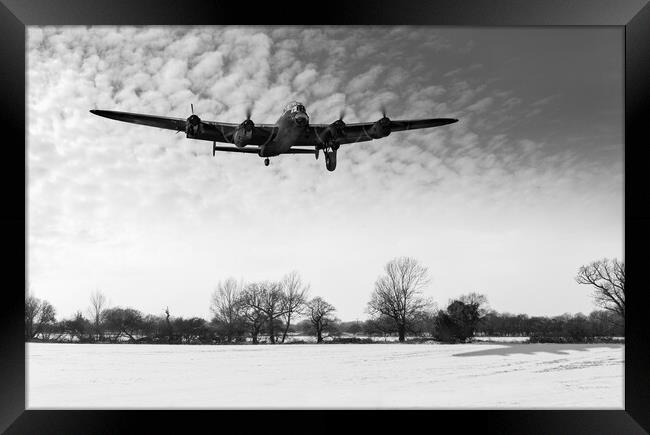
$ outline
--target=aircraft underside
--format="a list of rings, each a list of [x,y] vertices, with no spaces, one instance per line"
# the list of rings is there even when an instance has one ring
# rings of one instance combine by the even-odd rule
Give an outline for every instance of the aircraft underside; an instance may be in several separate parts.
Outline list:
[[[334,143],[330,143],[323,145],[319,145],[312,147],[299,147],[283,146],[278,143],[273,142],[263,145],[256,149],[251,146],[250,151],[257,153],[261,157],[263,157],[265,166],[270,166],[270,157],[275,157],[284,154],[313,154],[318,161],[321,151],[323,152],[326,167],[329,171],[333,171],[336,169],[337,159],[337,153],[339,145]],[[219,150],[215,142],[213,152],[213,156]]]
[[[194,112],[193,104],[190,105],[192,115],[186,119],[98,109],[90,110],[93,114],[119,121],[182,132],[190,139],[204,140],[213,142],[213,156],[217,151],[255,154],[263,158],[266,166],[270,165],[270,158],[284,154],[312,154],[317,160],[322,150],[327,170],[334,171],[337,165],[337,151],[342,144],[370,141],[387,137],[391,132],[442,126],[456,122],[455,118],[439,118],[408,120],[390,120],[382,106],[382,118],[374,122],[365,122],[346,124],[343,120],[345,110],[340,111],[339,119],[329,124],[311,124],[302,102],[291,102],[286,106],[282,115],[275,124],[255,124],[251,119],[252,108],[247,108],[245,120],[239,124],[201,120]]]

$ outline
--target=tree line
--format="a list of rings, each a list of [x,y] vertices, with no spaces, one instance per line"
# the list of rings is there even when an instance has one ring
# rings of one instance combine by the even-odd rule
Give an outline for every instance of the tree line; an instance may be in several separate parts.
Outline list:
[[[198,317],[185,318],[172,315],[168,307],[158,315],[146,314],[132,307],[109,307],[105,296],[99,291],[92,294],[87,312],[77,311],[72,318],[57,321],[55,308],[47,301],[27,295],[25,306],[25,340],[51,341],[162,343],[227,343],[252,342],[285,343],[289,335],[315,336],[318,344],[328,337],[341,341],[343,335],[375,337],[395,336],[402,343],[407,336],[433,339],[444,342],[467,342],[475,336],[528,336],[533,341],[588,341],[596,337],[624,336],[624,267],[621,261],[604,259],[580,268],[575,281],[591,285],[595,290],[594,300],[602,309],[588,314],[567,314],[552,317],[502,313],[491,310],[485,295],[473,292],[450,300],[444,309],[438,309],[435,303],[422,293],[429,281],[428,270],[414,258],[400,257],[386,263],[383,274],[377,279],[366,308],[370,318],[363,321],[343,322],[335,316],[336,308],[321,297],[309,297],[309,284],[304,283],[297,272],[290,273],[278,281],[263,281],[247,283],[230,278],[219,282],[211,298],[210,311],[213,317],[208,320]]]

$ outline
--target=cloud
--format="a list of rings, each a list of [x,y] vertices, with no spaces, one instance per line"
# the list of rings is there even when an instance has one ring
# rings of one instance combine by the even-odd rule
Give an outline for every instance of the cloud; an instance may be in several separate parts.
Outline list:
[[[196,60],[196,64],[191,69],[190,75],[193,82],[201,82],[215,77],[219,77],[223,74],[224,56],[222,52],[218,51],[212,51],[210,52],[204,53],[198,56]]]
[[[352,78],[347,86],[347,92],[355,96],[362,93],[371,91],[377,80],[379,76],[385,69],[383,66],[378,65],[374,66],[367,71]]]
[[[554,100],[555,100],[561,97],[561,95],[557,94],[555,94],[550,96],[542,98],[538,100],[531,103],[531,106],[536,107],[542,106],[547,104]]]
[[[303,91],[317,80],[318,74],[317,70],[313,68],[308,68],[297,74],[293,81],[294,88],[299,91]]]
[[[493,98],[491,97],[485,97],[478,101],[467,107],[466,110],[472,112],[481,112],[487,109],[493,102]]]

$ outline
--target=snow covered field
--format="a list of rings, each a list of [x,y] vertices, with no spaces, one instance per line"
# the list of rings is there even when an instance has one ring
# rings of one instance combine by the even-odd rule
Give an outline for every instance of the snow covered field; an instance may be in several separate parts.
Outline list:
[[[409,408],[594,408],[623,409],[624,345],[616,344],[405,344],[243,345],[221,346],[181,345],[59,344],[31,343],[27,346],[27,407],[52,409],[133,408]]]

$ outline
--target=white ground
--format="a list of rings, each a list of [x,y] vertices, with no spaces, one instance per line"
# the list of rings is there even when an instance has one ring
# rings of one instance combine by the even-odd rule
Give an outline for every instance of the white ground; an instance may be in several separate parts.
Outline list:
[[[29,343],[27,347],[27,407],[52,409],[133,408],[429,408],[594,408],[623,409],[624,345],[495,344],[444,345],[440,344],[326,344],[200,346],[196,345],[58,344]]]
[[[471,339],[476,342],[488,342],[511,343],[524,343],[529,341],[529,337],[526,336],[522,337],[518,336],[512,337],[498,337],[482,336],[478,336]]]

